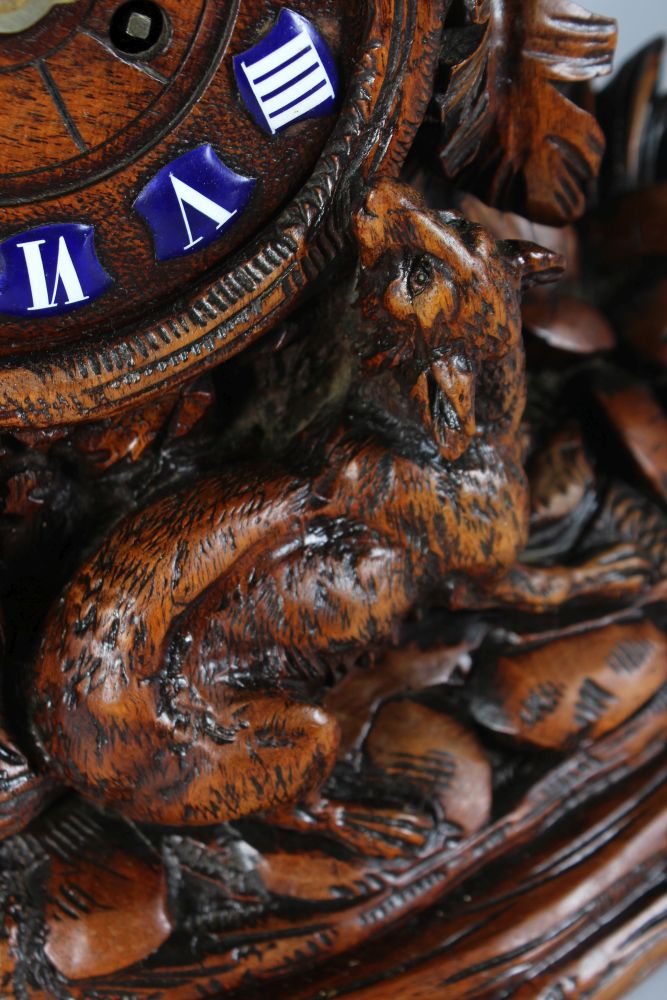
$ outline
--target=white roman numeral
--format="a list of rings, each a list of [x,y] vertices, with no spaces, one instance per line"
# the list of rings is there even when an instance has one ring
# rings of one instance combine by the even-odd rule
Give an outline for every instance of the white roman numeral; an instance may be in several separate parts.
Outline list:
[[[59,241],[56,273],[52,295],[49,294],[41,250],[41,246],[46,243],[45,239],[16,244],[24,253],[33,302],[27,311],[34,311],[54,308],[61,304],[56,300],[60,283],[67,296],[66,305],[82,302],[90,297],[84,293],[64,236],[60,236]]]
[[[316,48],[307,32],[302,29],[295,37],[258,61],[249,65],[242,63],[243,69],[253,93],[260,106],[272,133],[322,104],[328,99],[335,97],[334,89]]]
[[[237,210],[230,212],[220,205],[170,173],[170,178],[177,198],[188,236],[189,242],[184,246],[184,250],[189,250],[203,240],[203,235],[194,240],[186,208],[186,204],[202,213],[217,223],[216,229],[220,229],[224,225],[235,215]]]

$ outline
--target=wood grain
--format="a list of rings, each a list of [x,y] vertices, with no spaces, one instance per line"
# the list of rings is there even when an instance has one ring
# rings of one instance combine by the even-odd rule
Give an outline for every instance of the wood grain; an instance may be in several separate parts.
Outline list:
[[[293,0],[331,46],[344,89],[335,113],[299,123],[274,137],[259,132],[236,95],[231,59],[267,35],[281,8],[268,0],[163,2],[170,28],[155,51],[119,55],[109,28],[116,0],[81,0],[56,7],[25,32],[0,36],[1,238],[49,221],[83,217],[95,225],[100,255],[117,284],[104,300],[51,323],[3,321],[0,331],[0,993],[10,1000],[214,1000],[423,997],[611,1000],[667,955],[665,842],[667,742],[667,495],[664,488],[665,396],[660,319],[665,280],[664,191],[667,174],[667,105],[657,90],[661,45],[640,52],[602,93],[588,84],[611,65],[614,24],[567,1]],[[259,185],[246,217],[201,254],[157,266],[148,230],[131,209],[138,192],[174,157],[205,142]]]

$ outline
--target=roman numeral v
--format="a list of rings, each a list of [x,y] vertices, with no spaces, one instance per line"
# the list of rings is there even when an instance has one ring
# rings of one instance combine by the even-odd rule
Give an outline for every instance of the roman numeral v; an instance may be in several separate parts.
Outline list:
[[[216,228],[219,229],[224,225],[236,214],[236,210],[231,212],[178,178],[173,174],[169,174],[175,192],[186,229],[189,241],[182,249],[189,250],[203,240],[204,236],[194,238],[186,207],[187,205],[205,215],[216,223]]]

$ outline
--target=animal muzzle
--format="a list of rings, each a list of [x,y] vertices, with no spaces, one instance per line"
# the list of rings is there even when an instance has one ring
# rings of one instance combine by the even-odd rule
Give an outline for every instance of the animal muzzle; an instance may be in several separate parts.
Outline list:
[[[433,362],[418,378],[410,395],[418,408],[424,425],[432,435],[444,459],[453,463],[463,455],[477,433],[475,414],[475,389],[474,374],[463,359],[448,359]]]

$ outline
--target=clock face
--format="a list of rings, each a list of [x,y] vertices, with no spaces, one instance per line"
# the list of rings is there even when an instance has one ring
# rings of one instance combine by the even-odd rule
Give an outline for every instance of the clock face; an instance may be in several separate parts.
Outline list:
[[[346,229],[369,181],[380,171],[397,174],[427,105],[443,32],[440,0],[176,0],[0,0],[0,428],[42,428],[98,418],[151,398],[246,348],[288,313],[345,246]]]
[[[162,0],[158,3],[126,4],[111,0],[72,0],[65,6],[51,10],[26,31],[0,35],[0,101],[4,109],[0,153],[2,206],[59,195],[91,184],[135,159],[147,145],[154,145],[177,122],[213,74],[235,18],[233,4],[196,0]],[[25,13],[37,1],[39,14],[42,0],[23,0]],[[141,30],[148,32],[142,48]],[[126,11],[123,28],[118,19]]]
[[[289,7],[260,0],[136,0],[73,0],[51,8],[25,31],[0,34],[0,269],[0,354],[29,352],[86,338],[100,343],[129,318],[150,315],[254,235],[304,183],[335,123],[344,78],[349,70],[340,41],[358,38],[360,8],[349,0],[291,0]],[[16,0],[28,11],[43,12],[45,0]]]

